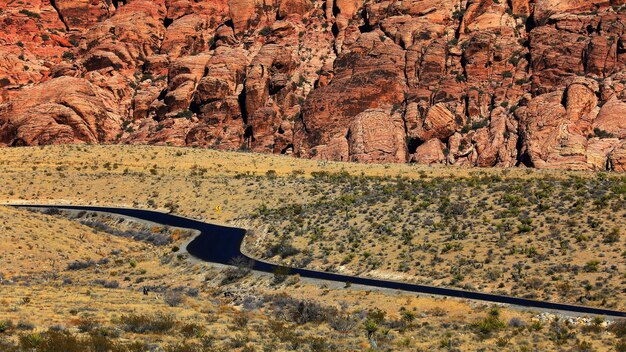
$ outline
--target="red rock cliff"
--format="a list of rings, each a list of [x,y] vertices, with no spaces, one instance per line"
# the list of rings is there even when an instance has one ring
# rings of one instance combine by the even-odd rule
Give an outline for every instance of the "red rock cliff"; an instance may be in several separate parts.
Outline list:
[[[0,11],[0,146],[14,146],[59,143],[141,143],[182,145],[291,154],[302,157],[363,162],[410,162],[481,166],[506,166],[525,165],[534,167],[626,171],[626,0],[418,0],[411,1],[325,0],[1,0]]]

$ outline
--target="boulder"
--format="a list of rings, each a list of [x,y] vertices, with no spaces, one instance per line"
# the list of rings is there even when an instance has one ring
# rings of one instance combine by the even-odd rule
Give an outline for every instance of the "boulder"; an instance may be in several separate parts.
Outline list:
[[[18,146],[69,143],[109,143],[115,141],[119,133],[122,118],[117,109],[117,104],[112,94],[94,85],[85,79],[68,77],[59,77],[42,84],[23,91],[8,104],[0,108],[0,144],[7,146]]]
[[[593,123],[594,131],[603,132],[606,134],[622,139],[626,139],[626,104],[615,97],[613,97],[603,105]]]
[[[444,144],[440,140],[435,138],[427,141],[420,145],[411,156],[411,161],[422,164],[437,164],[445,162],[446,158],[444,151],[446,148]]]

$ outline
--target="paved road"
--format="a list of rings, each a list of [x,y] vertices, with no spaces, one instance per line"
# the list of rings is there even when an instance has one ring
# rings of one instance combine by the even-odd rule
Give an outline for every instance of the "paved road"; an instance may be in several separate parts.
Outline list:
[[[60,205],[56,206],[46,205],[16,205],[16,207],[49,208],[75,210],[96,211],[122,215],[174,227],[188,228],[198,230],[200,234],[187,245],[188,254],[208,262],[223,264],[230,264],[235,257],[246,257],[239,248],[247,230],[240,228],[221,226],[170,214],[155,211],[124,208]],[[626,317],[626,312],[583,306],[542,301],[455,289],[422,285],[379,279],[345,275],[299,268],[290,268],[290,273],[300,275],[301,277],[364,285],[368,286],[443,296],[483,301],[493,303],[508,304],[518,306],[543,310],[552,310],[567,313],[598,315],[610,317]],[[271,273],[276,269],[276,265],[266,262],[254,260],[253,270]]]

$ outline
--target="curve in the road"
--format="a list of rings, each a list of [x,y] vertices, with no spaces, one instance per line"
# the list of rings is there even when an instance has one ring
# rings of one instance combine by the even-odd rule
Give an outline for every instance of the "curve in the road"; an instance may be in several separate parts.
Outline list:
[[[276,269],[277,265],[249,258],[240,251],[241,244],[246,233],[245,229],[212,224],[175,215],[155,211],[125,208],[89,206],[54,205],[15,205],[16,207],[47,208],[104,212],[131,217],[173,227],[189,228],[199,231],[199,235],[186,246],[189,254],[204,261],[222,264],[231,264],[233,259],[242,256],[255,261],[252,270],[271,273]],[[574,313],[600,315],[612,317],[626,317],[626,312],[568,304],[550,302],[449,288],[428,286],[394,281],[332,273],[299,268],[289,268],[290,274],[297,274],[303,277],[346,283],[356,284],[411,292],[477,300],[494,303],[507,304],[525,307]]]

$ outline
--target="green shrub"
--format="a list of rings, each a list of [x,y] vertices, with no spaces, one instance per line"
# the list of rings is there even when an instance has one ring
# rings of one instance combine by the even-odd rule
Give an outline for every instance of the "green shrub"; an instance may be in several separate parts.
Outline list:
[[[267,26],[264,26],[259,32],[259,34],[266,37],[270,35],[272,31],[271,32],[271,27]]]
[[[75,56],[73,52],[69,51],[65,51],[62,55],[62,58],[69,60],[74,60],[75,58]]]
[[[614,135],[606,131],[599,128],[594,128],[594,135],[599,138],[613,138],[614,136]]]
[[[605,234],[603,237],[603,242],[606,243],[610,243],[608,244],[619,242],[621,234],[620,229],[618,228],[613,228],[610,232]]]
[[[187,109],[177,113],[174,117],[177,118],[186,118],[188,119],[192,117],[193,116],[193,112]]]
[[[11,321],[7,320],[4,320],[0,321],[0,334],[12,329],[13,328],[13,324]]]
[[[483,119],[483,120],[471,123],[466,125],[462,128],[461,133],[467,133],[474,130],[477,130],[484,127],[488,126],[489,122],[489,120],[487,119]]]
[[[21,14],[23,14],[31,18],[34,18],[41,19],[41,17],[38,13],[32,12],[26,9],[23,9],[18,12]]]
[[[501,321],[499,316],[500,314],[498,309],[494,308],[489,312],[488,316],[481,320],[473,324],[472,323],[472,327],[480,334],[484,336],[488,336],[495,332],[499,331],[506,327],[506,324],[502,321]]]

